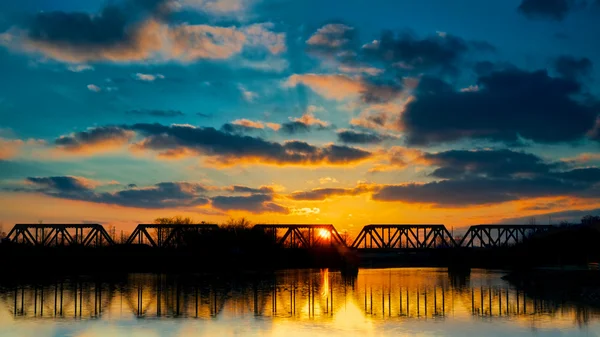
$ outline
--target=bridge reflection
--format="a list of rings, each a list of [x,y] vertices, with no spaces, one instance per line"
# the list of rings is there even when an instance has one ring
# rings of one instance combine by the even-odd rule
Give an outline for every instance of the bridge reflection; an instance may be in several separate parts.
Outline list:
[[[559,316],[584,325],[600,312],[582,305],[564,303],[559,299],[549,300],[535,297],[500,280],[497,275],[493,278],[480,271],[473,271],[471,276],[454,278],[444,271],[431,269],[426,270],[398,269],[394,270],[363,270],[354,278],[343,277],[339,272],[319,271],[285,271],[265,278],[221,279],[211,276],[180,277],[169,275],[134,274],[118,281],[102,281],[87,279],[69,279],[51,283],[3,285],[0,291],[0,301],[14,319],[118,319],[124,317],[150,318],[165,317],[180,317],[206,319],[221,317],[254,317],[332,320],[338,313],[348,311],[349,307],[358,309],[361,316],[373,319],[444,319],[449,316],[470,316],[474,318],[509,317],[533,317],[542,315]]]

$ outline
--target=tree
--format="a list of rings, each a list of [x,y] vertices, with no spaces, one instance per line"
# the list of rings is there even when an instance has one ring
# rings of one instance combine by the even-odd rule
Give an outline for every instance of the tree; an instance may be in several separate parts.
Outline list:
[[[596,225],[600,225],[600,216],[589,215],[585,215],[581,220],[581,224],[591,226]]]

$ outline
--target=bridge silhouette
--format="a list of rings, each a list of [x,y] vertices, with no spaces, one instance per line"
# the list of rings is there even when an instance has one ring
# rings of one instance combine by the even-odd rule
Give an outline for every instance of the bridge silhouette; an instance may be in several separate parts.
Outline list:
[[[345,238],[330,224],[257,224],[252,229],[270,235],[281,247],[294,249],[299,248],[307,249],[326,245],[361,250],[419,250],[449,248],[494,248],[505,247],[524,242],[531,236],[547,232],[558,227],[551,225],[514,225],[509,224],[479,225],[471,226],[460,238],[455,236],[442,224],[376,224],[364,226],[353,242]],[[113,246],[117,244],[101,224],[16,224],[4,239],[9,242],[40,247],[69,246],[83,246],[88,247]],[[200,224],[196,225],[182,224],[139,224],[123,244],[127,245],[146,245],[157,248],[176,248],[186,245],[186,237],[193,235],[208,235],[221,228],[214,224]]]

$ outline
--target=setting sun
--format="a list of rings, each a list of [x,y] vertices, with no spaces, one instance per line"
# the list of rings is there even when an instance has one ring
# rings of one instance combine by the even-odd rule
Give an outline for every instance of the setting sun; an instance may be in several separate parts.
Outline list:
[[[328,240],[331,236],[331,234],[328,230],[324,229],[320,229],[318,235],[323,239],[324,239]]]

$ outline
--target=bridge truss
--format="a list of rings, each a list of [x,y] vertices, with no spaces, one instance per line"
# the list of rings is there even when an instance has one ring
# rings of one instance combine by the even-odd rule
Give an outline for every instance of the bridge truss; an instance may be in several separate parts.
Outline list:
[[[311,248],[327,246],[347,246],[346,242],[332,224],[280,224],[276,225],[258,224],[254,226],[254,230],[261,230],[267,233],[270,233],[279,245],[286,248]]]
[[[492,248],[505,247],[519,243],[521,243],[534,235],[546,232],[557,227],[551,225],[481,225],[471,226],[466,233],[460,243],[460,247],[474,248],[478,247],[483,248]]]
[[[352,248],[365,249],[421,249],[451,247],[455,247],[456,243],[444,225],[433,225],[421,224],[417,225],[409,224],[376,224],[364,226],[361,231],[352,244]]]
[[[125,244],[146,244],[157,248],[170,247],[174,248],[186,245],[186,241],[192,237],[197,238],[201,235],[206,234],[219,228],[218,225],[212,224],[139,224],[129,237]]]
[[[16,224],[6,237],[8,241],[36,246],[48,247],[69,245],[94,246],[114,245],[114,242],[102,225],[96,224]]]

